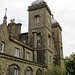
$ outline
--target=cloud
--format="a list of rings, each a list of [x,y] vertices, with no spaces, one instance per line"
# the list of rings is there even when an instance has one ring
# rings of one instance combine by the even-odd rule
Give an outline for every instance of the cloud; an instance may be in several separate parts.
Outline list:
[[[63,43],[64,57],[67,56],[68,56],[73,52],[75,52],[75,33],[74,35],[75,27],[75,7],[74,9],[75,5],[75,0],[45,0],[50,8],[52,12],[54,15],[55,19],[59,22],[62,27],[63,31],[62,30],[63,38]],[[2,23],[2,20],[5,12],[4,10],[7,6],[8,12],[7,10],[8,22],[9,24],[10,20],[11,19],[15,18],[17,23],[20,22],[22,23],[22,32],[27,32],[28,30],[28,10],[27,12],[28,6],[30,6],[33,1],[36,1],[34,0],[0,0],[0,23]]]

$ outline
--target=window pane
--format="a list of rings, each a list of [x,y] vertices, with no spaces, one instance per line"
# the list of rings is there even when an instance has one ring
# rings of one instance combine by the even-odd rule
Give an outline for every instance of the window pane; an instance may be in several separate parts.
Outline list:
[[[36,23],[39,23],[39,16],[36,16]]]
[[[14,75],[18,75],[18,70],[16,69],[14,69]]]
[[[0,52],[4,52],[4,44],[5,43],[1,42],[1,48]]]
[[[40,39],[41,41],[40,36],[40,35],[37,35],[37,45],[40,45]]]
[[[30,70],[27,70],[26,73],[26,75],[30,75]]]
[[[19,57],[19,49],[15,48],[15,56]]]
[[[27,60],[30,60],[30,53],[27,52]]]

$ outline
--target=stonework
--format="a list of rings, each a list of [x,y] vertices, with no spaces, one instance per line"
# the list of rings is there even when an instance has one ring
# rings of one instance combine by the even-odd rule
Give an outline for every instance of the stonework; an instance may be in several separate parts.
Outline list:
[[[5,15],[3,22],[0,26],[0,75],[37,75],[38,70],[40,73],[40,75],[46,75],[47,70],[52,68],[56,66],[56,65],[60,66],[59,65],[63,67],[64,65],[63,53],[62,40],[62,29],[58,22],[54,21],[55,22],[51,23],[52,21],[52,17],[53,19],[51,12],[51,11],[46,3],[47,2],[42,1],[42,2],[37,4],[35,3],[28,7],[29,15],[29,23],[28,32],[26,33],[21,33],[21,26],[22,24],[20,23],[16,24],[14,18],[7,26],[7,16]]]

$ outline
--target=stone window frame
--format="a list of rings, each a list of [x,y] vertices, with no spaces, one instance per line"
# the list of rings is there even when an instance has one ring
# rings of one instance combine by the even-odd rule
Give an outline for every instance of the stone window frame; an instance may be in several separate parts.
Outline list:
[[[41,44],[41,33],[37,33],[37,46],[40,46]]]
[[[20,56],[20,49],[16,47],[15,48],[15,56],[18,57]],[[17,50],[17,51],[16,52],[16,50]],[[17,52],[19,53],[16,53]]]
[[[30,60],[30,52],[27,52],[26,57],[27,60]]]
[[[35,23],[40,23],[40,16],[39,15],[35,15]]]
[[[29,66],[25,68],[25,74],[23,75],[33,75],[33,69]],[[31,73],[27,74],[27,72],[28,71]]]

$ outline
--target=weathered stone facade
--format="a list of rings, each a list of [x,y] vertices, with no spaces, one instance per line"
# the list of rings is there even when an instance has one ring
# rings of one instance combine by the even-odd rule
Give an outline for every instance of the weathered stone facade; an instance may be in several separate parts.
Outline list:
[[[23,24],[18,23],[17,25],[14,21],[14,18],[7,26],[7,16],[5,15],[3,22],[0,26],[0,75],[37,75],[38,70],[40,73],[40,75],[46,75],[47,69],[50,69],[57,65],[63,66],[64,64],[63,55],[62,38],[62,31],[61,27],[58,22],[51,23],[52,21],[52,15],[50,10],[46,3],[47,2],[43,2],[41,3],[29,6],[28,8],[29,14],[29,24],[28,33],[21,33],[21,25]]]

